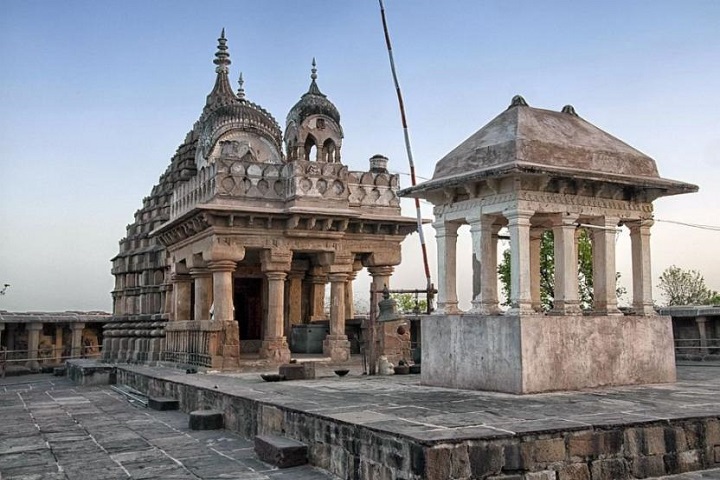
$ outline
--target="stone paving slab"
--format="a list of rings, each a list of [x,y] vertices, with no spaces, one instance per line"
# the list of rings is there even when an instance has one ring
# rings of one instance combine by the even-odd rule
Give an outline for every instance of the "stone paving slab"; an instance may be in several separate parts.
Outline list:
[[[195,432],[188,430],[188,415],[177,411],[156,411],[134,406],[108,387],[76,387],[67,380],[49,375],[34,375],[0,380],[0,479],[7,480],[187,479],[304,480],[330,480],[336,477],[311,466],[296,467],[282,471],[260,461],[254,453],[252,441],[229,431]]]

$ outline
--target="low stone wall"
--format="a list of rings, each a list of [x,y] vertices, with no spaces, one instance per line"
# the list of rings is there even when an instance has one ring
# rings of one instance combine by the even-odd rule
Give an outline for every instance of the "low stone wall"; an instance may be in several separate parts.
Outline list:
[[[249,438],[259,435],[280,435],[308,444],[311,463],[342,478],[366,480],[444,480],[449,479],[544,480],[615,480],[652,477],[720,466],[720,418],[715,417],[617,425],[601,428],[573,427],[569,429],[515,434],[501,430],[488,434],[489,429],[480,427],[476,436],[451,437],[437,429],[437,440],[425,433],[422,438],[414,438],[412,432],[401,435],[304,411],[300,405],[291,407],[270,404],[267,393],[249,390],[241,396],[155,377],[118,368],[118,381],[153,396],[166,396],[178,399],[182,410],[187,412],[201,408],[219,410],[225,414],[225,427]]]
[[[558,316],[541,315],[511,316],[507,315],[489,316],[465,314],[461,315],[431,315],[422,318],[422,383],[433,386],[523,394],[565,390],[577,390],[594,387],[675,382],[676,376],[671,318],[660,316]]]

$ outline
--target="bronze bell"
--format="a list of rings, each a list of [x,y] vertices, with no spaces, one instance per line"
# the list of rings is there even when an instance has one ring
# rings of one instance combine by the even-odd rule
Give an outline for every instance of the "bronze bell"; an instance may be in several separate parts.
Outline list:
[[[398,313],[396,300],[392,299],[386,286],[383,292],[383,299],[378,303],[379,309],[379,314],[377,318],[377,322],[389,322],[403,320],[404,317]]]

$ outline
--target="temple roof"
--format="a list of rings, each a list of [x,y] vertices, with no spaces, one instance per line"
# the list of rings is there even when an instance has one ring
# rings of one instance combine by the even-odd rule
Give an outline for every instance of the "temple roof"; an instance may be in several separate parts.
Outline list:
[[[404,190],[401,194],[432,189],[469,180],[515,172],[545,173],[562,176],[657,187],[667,190],[666,194],[680,193],[697,190],[697,186],[660,178],[655,160],[578,116],[572,106],[568,105],[559,112],[530,107],[521,96],[516,96],[508,108],[471,136],[437,162],[432,180],[412,188]]]
[[[294,121],[299,126],[303,120],[314,114],[321,114],[333,119],[339,126],[340,122],[340,115],[338,110],[334,104],[320,90],[316,82],[317,76],[317,71],[315,59],[313,57],[311,75],[311,81],[309,89],[291,109],[286,120],[286,125]]]

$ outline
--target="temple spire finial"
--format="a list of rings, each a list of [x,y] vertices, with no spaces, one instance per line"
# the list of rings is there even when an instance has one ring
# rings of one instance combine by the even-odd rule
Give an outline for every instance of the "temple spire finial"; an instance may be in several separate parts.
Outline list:
[[[312,62],[311,76],[311,80],[314,82],[317,78],[317,74],[316,61],[315,57],[313,57]]]
[[[213,62],[216,66],[216,73],[221,74],[228,74],[229,72],[228,66],[231,64],[230,56],[228,52],[227,41],[225,37],[225,30],[223,27],[220,38],[218,38],[218,44],[217,51],[215,54],[215,58]]]
[[[324,96],[319,89],[316,81],[317,77],[317,64],[314,56],[312,60],[311,77],[311,83],[309,88],[308,93],[309,94]]]
[[[238,81],[239,87],[237,93],[237,97],[241,100],[245,99],[244,81],[242,72],[240,72]]]

